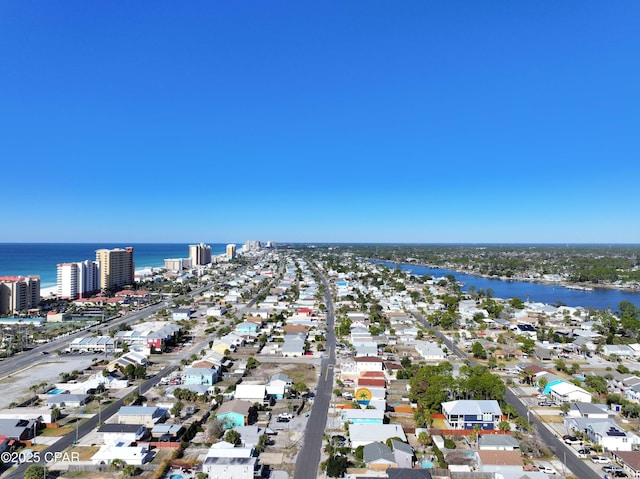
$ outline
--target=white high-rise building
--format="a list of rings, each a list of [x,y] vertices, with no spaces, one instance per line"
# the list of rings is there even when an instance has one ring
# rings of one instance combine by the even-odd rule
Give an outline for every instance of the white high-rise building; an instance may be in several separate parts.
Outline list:
[[[100,290],[100,284],[99,265],[97,261],[86,260],[80,262],[57,264],[57,289],[58,297],[65,299],[75,299],[79,297],[85,297],[97,292]]]

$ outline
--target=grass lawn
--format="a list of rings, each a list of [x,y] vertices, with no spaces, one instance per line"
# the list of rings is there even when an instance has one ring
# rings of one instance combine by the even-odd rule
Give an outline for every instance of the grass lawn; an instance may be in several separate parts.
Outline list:
[[[48,428],[45,429],[38,435],[44,437],[61,437],[75,430],[75,427],[68,427]]]
[[[67,452],[71,453],[75,453],[79,454],[79,461],[89,461],[94,454],[97,453],[101,446],[75,446],[68,449]]]

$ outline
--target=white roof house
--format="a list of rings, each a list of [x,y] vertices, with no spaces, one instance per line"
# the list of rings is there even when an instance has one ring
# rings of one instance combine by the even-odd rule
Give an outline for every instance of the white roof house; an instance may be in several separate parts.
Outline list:
[[[593,400],[591,394],[582,388],[571,383],[565,382],[560,382],[547,387],[553,400],[560,402],[585,402],[589,403]]]
[[[245,400],[253,402],[262,402],[266,395],[266,385],[262,384],[238,384],[235,389],[234,398],[236,399]]]
[[[148,461],[149,457],[149,451],[146,447],[138,446],[119,446],[111,444],[105,444],[92,456],[91,460],[93,465],[98,465],[102,463],[109,465],[114,459],[118,459],[129,465],[141,465]]]
[[[610,421],[597,422],[589,424],[586,429],[587,438],[595,444],[600,444],[605,450],[612,451],[631,451],[634,444],[638,443],[640,438],[634,434],[626,432],[612,420]]]
[[[353,449],[355,449],[360,446],[364,446],[373,442],[386,442],[387,439],[396,437],[405,442],[407,440],[402,426],[398,424],[349,424],[349,435]]]

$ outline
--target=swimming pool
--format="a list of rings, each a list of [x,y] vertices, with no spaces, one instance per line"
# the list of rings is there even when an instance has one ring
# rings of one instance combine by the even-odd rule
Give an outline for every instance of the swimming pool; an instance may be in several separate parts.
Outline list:
[[[434,467],[434,463],[431,461],[425,461],[427,460],[421,462],[421,464],[422,468],[427,469],[433,468]]]
[[[185,479],[183,478],[185,477],[180,474],[171,474],[169,477],[169,479]]]
[[[58,388],[57,388],[48,392],[47,394],[54,395],[61,394],[65,392],[65,390]]]

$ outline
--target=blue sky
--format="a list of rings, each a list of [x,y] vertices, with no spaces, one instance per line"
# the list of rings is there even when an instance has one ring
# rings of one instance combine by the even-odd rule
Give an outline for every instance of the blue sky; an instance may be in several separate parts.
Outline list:
[[[0,1],[0,150],[4,203],[0,242],[26,241],[191,242],[242,242],[248,239],[311,242],[574,242],[640,243],[640,87],[640,2],[620,1],[512,2],[482,1],[172,2]]]

